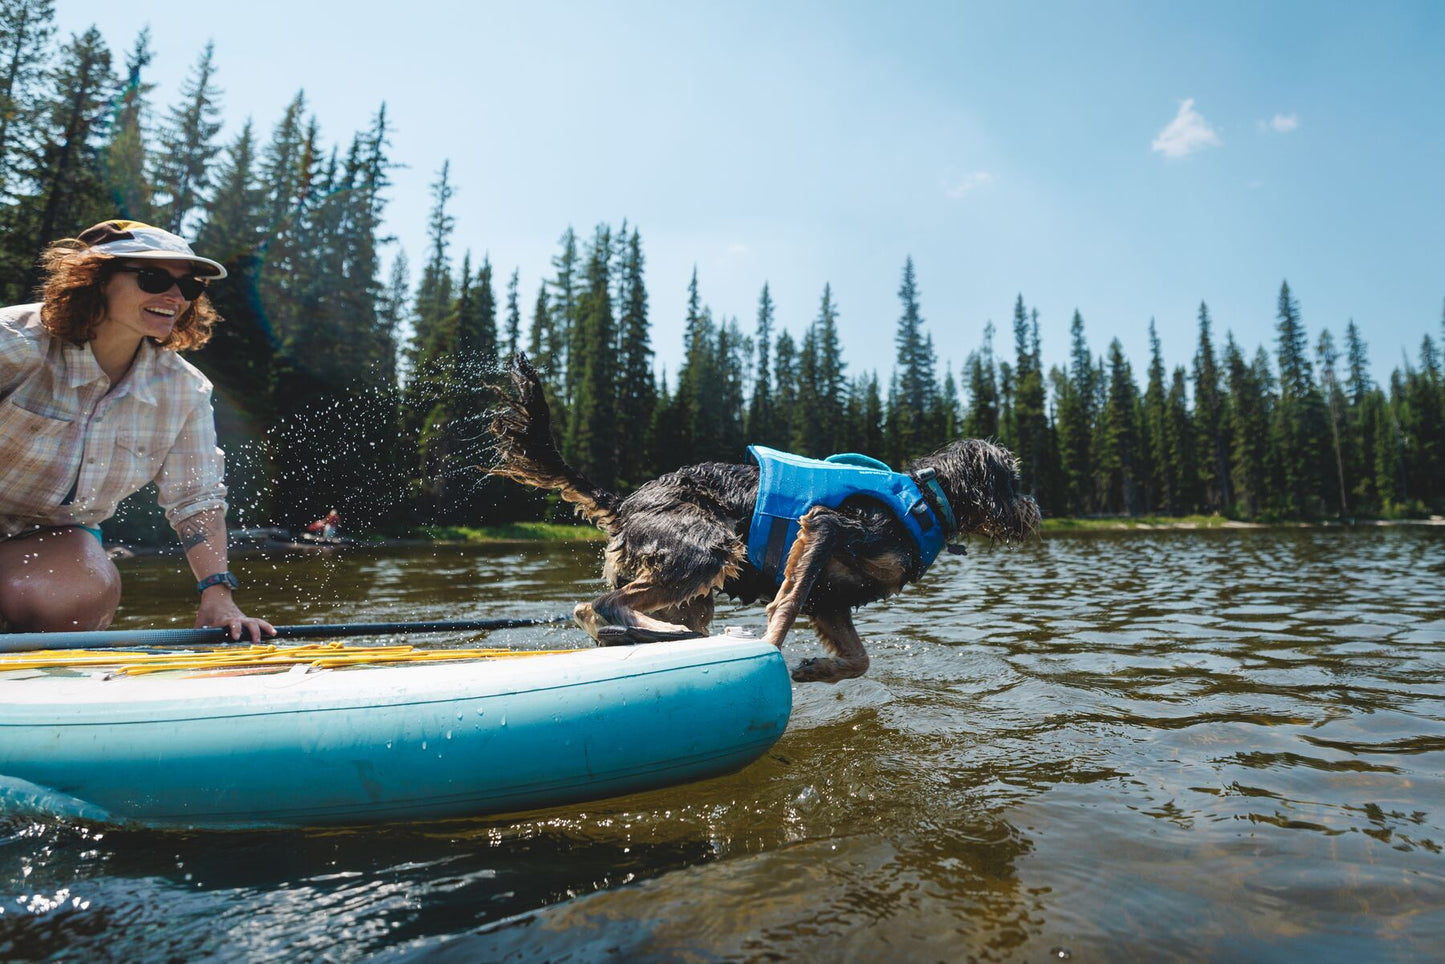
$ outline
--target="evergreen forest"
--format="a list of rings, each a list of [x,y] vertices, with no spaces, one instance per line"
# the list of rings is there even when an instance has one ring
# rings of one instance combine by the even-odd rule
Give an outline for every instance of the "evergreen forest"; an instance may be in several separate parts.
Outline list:
[[[563,455],[598,484],[624,490],[686,463],[742,460],[750,442],[817,456],[856,450],[898,465],[959,435],[997,438],[1020,456],[1024,480],[1047,516],[1220,515],[1255,520],[1409,517],[1445,511],[1445,389],[1439,343],[1428,332],[1383,385],[1372,379],[1368,345],[1356,323],[1310,335],[1294,291],[1282,281],[1265,342],[1251,345],[1216,329],[1207,304],[1199,304],[1193,357],[1166,363],[1151,321],[1151,352],[1138,372],[1117,339],[1090,342],[1083,316],[1073,313],[1067,365],[1043,366],[1037,313],[1020,293],[1005,333],[988,324],[960,368],[939,364],[911,257],[897,271],[896,355],[890,372],[850,362],[839,335],[840,304],[829,284],[818,295],[816,315],[788,327],[764,284],[752,319],[716,315],[704,299],[704,279],[661,279],[689,291],[683,327],[682,363],[670,374],[655,365],[642,231],[626,222],[561,231],[550,275],[535,292],[519,290],[519,272],[457,247],[450,165],[434,173],[426,250],[409,259],[386,234],[392,122],[381,104],[366,129],[332,142],[299,92],[268,129],[248,123],[222,136],[220,70],[210,45],[199,52],[175,104],[154,104],[149,31],[114,52],[96,29],[58,37],[51,0],[0,0],[0,292],[8,305],[33,300],[40,250],[107,217],[138,219],[179,233],[230,271],[209,295],[224,319],[210,344],[188,357],[212,379],[236,526],[300,525],[336,507],[349,528],[400,533],[425,525],[472,526],[567,515],[554,500],[487,477],[486,413],[507,355],[527,351],[549,382]],[[170,538],[143,492],[106,529],[121,538]]]

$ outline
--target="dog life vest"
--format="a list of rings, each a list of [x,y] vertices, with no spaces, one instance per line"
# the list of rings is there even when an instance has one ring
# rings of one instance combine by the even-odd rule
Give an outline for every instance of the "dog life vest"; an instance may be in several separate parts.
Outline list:
[[[920,557],[915,579],[932,564],[946,543],[947,532],[911,476],[891,470],[885,463],[850,452],[818,460],[755,445],[747,449],[760,468],[757,502],[749,529],[748,558],[751,565],[783,582],[785,562],[800,529],[800,518],[814,506],[836,508],[851,497],[865,496],[884,504],[896,517],[916,543]]]

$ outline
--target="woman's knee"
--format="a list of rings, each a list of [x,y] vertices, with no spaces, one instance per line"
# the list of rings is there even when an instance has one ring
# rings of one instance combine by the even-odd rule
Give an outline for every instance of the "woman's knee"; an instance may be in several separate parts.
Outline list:
[[[0,613],[13,630],[46,631],[85,631],[102,629],[109,625],[121,599],[121,582],[118,570],[97,545],[91,546],[77,540],[52,537],[45,542],[35,541],[21,555],[11,552],[0,570]],[[90,534],[82,533],[81,537],[90,541]]]

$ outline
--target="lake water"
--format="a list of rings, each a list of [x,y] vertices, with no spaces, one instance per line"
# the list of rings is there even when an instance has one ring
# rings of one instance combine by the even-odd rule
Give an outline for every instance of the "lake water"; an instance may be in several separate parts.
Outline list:
[[[892,602],[858,613],[874,664],[863,680],[796,686],[792,723],[775,749],[743,772],[692,786],[499,819],[326,831],[166,833],[0,818],[0,959],[98,961],[878,961],[1429,961],[1445,952],[1445,527],[1379,529],[1179,531],[1056,536],[1023,547],[943,558],[927,579]],[[284,623],[549,615],[598,592],[598,545],[445,548],[238,561],[247,611]],[[190,625],[195,597],[177,559],[135,559],[122,564],[127,596],[116,627]],[[564,628],[493,633],[490,642],[566,644],[581,634]],[[784,650],[790,661],[821,652],[801,620]],[[720,606],[718,623],[762,628],[761,609]]]

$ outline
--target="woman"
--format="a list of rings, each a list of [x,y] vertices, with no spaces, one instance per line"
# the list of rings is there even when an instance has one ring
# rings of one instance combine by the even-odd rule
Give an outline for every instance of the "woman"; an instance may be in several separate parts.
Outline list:
[[[120,599],[120,575],[101,547],[99,524],[114,513],[117,503],[154,480],[167,518],[179,537],[201,593],[196,627],[227,627],[231,639],[275,634],[270,622],[244,615],[231,596],[238,583],[227,566],[223,455],[217,447],[209,381],[177,353],[204,345],[218,317],[203,294],[208,280],[226,277],[223,265],[195,255],[185,240],[157,228],[132,221],[106,221],[50,248],[43,257],[45,276],[40,303],[0,309],[0,620],[8,631],[100,630],[110,625]]]

